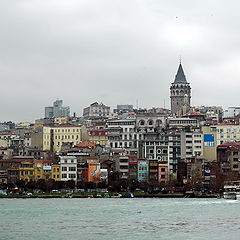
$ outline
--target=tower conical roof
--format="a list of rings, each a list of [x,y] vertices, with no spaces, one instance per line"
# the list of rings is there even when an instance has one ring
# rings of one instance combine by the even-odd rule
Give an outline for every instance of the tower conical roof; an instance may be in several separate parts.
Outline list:
[[[187,82],[182,66],[180,62],[179,67],[177,73],[175,77],[175,79],[174,83],[187,83]]]

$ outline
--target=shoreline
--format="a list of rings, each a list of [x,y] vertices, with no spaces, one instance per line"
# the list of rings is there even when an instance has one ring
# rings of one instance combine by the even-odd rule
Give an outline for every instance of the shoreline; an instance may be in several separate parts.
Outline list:
[[[101,196],[91,195],[75,195],[73,194],[72,196],[58,195],[37,195],[29,196],[25,195],[21,196],[21,195],[0,196],[0,199],[6,199],[6,198],[10,199],[14,198],[19,199],[27,199],[42,198],[46,199],[47,198],[88,198],[105,198]],[[133,199],[134,198],[218,198],[221,196],[218,194],[207,195],[197,196],[193,196],[181,194],[151,194],[147,195],[141,194],[143,195],[134,195]],[[109,198],[114,198],[112,197],[106,197]],[[125,197],[120,197],[123,198],[127,198]]]

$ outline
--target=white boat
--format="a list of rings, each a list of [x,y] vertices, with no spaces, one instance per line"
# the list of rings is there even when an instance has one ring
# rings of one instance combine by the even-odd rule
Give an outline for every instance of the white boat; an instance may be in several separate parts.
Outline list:
[[[123,195],[119,193],[115,193],[110,197],[113,198],[121,198],[122,196]]]
[[[225,199],[240,200],[240,185],[239,181],[234,181],[236,182],[231,182],[229,185],[225,185],[224,187],[223,198]]]

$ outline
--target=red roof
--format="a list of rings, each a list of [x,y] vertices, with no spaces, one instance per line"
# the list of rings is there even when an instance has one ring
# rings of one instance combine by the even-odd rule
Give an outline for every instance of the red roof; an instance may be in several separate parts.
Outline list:
[[[89,141],[84,141],[76,145],[75,146],[75,147],[80,148],[95,148],[96,146],[96,144]]]
[[[3,163],[7,163],[16,162],[14,163],[20,162],[18,163],[29,161],[29,162],[33,162],[35,160],[33,159],[1,159],[0,162]]]
[[[240,147],[240,142],[227,142],[225,143],[217,146],[220,147]]]
[[[206,115],[200,112],[193,112],[188,115],[196,115],[202,116]]]
[[[102,136],[106,135],[107,131],[106,129],[99,129],[95,130],[91,130],[89,131],[90,135]]]

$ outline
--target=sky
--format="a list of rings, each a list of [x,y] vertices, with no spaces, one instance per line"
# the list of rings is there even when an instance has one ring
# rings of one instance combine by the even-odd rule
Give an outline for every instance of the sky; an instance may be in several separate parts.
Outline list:
[[[71,106],[71,112],[81,116],[83,108],[88,106],[95,101],[104,103],[113,109],[118,104],[131,104],[142,108],[161,107],[170,108],[169,89],[170,85],[173,81],[178,68],[180,56],[186,77],[192,88],[192,105],[223,106],[239,106],[240,70],[240,28],[239,13],[240,2],[236,0],[205,0],[199,1],[185,0],[46,0],[0,0],[0,80],[1,84],[0,105],[0,121],[12,120],[16,122],[29,121],[44,117],[44,106],[50,106],[57,98],[63,99],[64,105]]]

